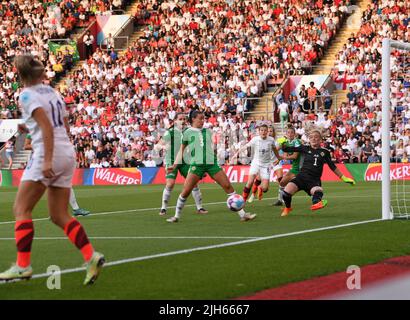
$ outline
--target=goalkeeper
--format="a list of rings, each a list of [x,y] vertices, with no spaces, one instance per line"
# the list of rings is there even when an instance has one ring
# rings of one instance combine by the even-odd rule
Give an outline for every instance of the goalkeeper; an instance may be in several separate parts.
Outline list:
[[[286,186],[282,193],[283,198],[286,207],[283,210],[281,216],[287,216],[292,210],[291,206],[292,196],[300,190],[304,190],[308,195],[312,197],[312,203],[311,210],[316,210],[324,208],[327,204],[327,200],[323,200],[323,189],[321,185],[321,178],[323,171],[323,165],[328,164],[331,170],[343,181],[352,185],[356,185],[354,180],[344,176],[332,161],[329,150],[321,147],[322,137],[320,130],[314,129],[309,132],[309,146],[304,145],[297,147],[283,146],[282,149],[285,152],[299,152],[303,157],[303,163],[299,172]]]

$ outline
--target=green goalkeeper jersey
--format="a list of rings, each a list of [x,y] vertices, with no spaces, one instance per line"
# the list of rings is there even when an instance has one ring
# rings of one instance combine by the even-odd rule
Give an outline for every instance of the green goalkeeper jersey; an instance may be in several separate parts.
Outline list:
[[[214,149],[212,138],[212,134],[211,130],[203,128],[202,129],[194,128],[188,128],[183,132],[182,139],[182,143],[189,148],[189,153],[184,154],[184,158],[185,162],[196,166],[217,164],[217,158]],[[189,156],[189,160],[185,158]]]
[[[301,154],[299,154],[297,158],[294,160],[292,160],[292,166],[291,171],[294,173],[298,173],[300,169],[301,161]],[[287,140],[284,145],[286,147],[300,147],[302,144],[301,140],[297,139],[293,139],[292,141]],[[293,152],[292,152],[287,153],[292,156]]]

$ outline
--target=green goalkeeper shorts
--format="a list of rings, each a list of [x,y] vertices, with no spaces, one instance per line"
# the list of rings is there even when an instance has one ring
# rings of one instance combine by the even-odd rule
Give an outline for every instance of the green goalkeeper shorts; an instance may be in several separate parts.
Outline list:
[[[180,164],[182,165],[178,165],[178,167],[171,172],[166,174],[166,179],[173,179],[175,180],[177,178],[178,172],[185,178],[187,177],[190,166],[186,164]]]
[[[191,173],[196,175],[201,178],[203,178],[206,173],[207,173],[212,177],[216,174],[222,170],[222,169],[218,164],[206,165],[198,165],[192,164],[189,169],[189,173]]]

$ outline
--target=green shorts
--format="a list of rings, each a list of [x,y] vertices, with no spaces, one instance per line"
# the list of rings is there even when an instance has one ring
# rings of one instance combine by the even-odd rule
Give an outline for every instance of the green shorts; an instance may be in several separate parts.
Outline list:
[[[201,178],[207,173],[212,177],[216,174],[222,170],[222,169],[218,164],[202,165],[198,165],[192,164],[189,169],[189,173],[195,174],[196,175]]]
[[[180,164],[182,165],[178,165],[178,167],[171,172],[166,174],[166,179],[173,179],[175,180],[177,178],[178,172],[185,178],[187,177],[190,166],[186,164]]]

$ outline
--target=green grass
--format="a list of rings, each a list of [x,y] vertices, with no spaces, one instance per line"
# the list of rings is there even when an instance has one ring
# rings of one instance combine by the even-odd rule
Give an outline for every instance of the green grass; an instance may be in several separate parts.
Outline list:
[[[82,288],[84,271],[62,275],[62,290],[48,290],[46,284],[47,278],[33,279],[27,282],[0,284],[0,299],[228,299],[288,283],[345,270],[350,264],[361,265],[376,262],[386,258],[410,253],[408,242],[410,223],[396,220],[388,222],[378,222],[279,238],[232,246],[144,260],[105,268],[98,282],[92,287]],[[91,239],[94,247],[105,254],[108,262],[243,240],[239,238],[228,239],[215,237],[262,237],[380,218],[381,212],[380,183],[360,183],[355,188],[339,183],[326,183],[325,196],[329,201],[328,207],[314,214],[309,210],[310,200],[302,191],[294,199],[294,211],[286,218],[280,218],[280,208],[271,206],[272,200],[257,201],[247,207],[247,211],[258,213],[258,219],[248,223],[240,223],[237,215],[227,210],[225,203],[226,195],[215,185],[203,185],[202,190],[205,206],[211,213],[203,216],[196,215],[193,206],[185,207],[181,223],[171,225],[158,215],[162,192],[162,186],[112,187],[86,187],[76,188],[77,199],[81,206],[95,213],[113,212],[105,215],[95,215],[79,218],[90,237],[165,237],[161,239]],[[82,263],[81,256],[70,242],[65,239],[63,232],[47,220],[35,221],[35,236],[39,238],[33,242],[32,264],[35,274],[44,273],[49,265],[57,265],[62,269],[79,267]],[[13,220],[11,210],[16,190],[12,188],[0,188],[0,270],[6,269],[15,259],[15,245],[13,239],[13,223],[3,223]],[[42,199],[34,213],[34,218],[47,218],[46,202]],[[180,187],[177,187],[170,202],[174,204]],[[277,196],[275,188],[267,194],[267,198]],[[186,238],[174,239],[166,237],[194,237],[214,237],[215,238]],[[46,240],[42,237],[58,237],[63,239]],[[236,190],[240,192],[242,185],[236,185]],[[175,209],[170,209],[168,216],[172,215]],[[140,211],[145,208],[156,208],[151,210]]]

